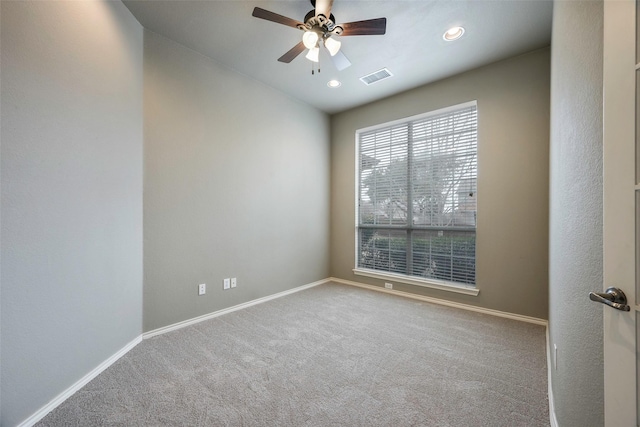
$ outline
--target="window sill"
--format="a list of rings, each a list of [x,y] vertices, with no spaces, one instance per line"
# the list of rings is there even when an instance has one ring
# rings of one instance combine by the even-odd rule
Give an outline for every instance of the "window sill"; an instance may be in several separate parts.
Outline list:
[[[421,279],[399,274],[380,272],[374,270],[355,268],[357,269],[353,269],[354,274],[378,279],[392,281],[446,291],[451,292],[475,296],[479,295],[479,290],[475,287],[455,284],[448,282],[426,279]]]

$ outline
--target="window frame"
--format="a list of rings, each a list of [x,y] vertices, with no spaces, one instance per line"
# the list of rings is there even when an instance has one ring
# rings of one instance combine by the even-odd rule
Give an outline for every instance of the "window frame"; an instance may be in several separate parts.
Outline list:
[[[406,231],[408,240],[414,231],[433,230],[441,230],[443,227],[433,226],[425,226],[415,227],[408,223],[402,226],[396,225],[381,225],[361,226],[360,220],[361,178],[362,166],[360,158],[361,142],[361,134],[375,131],[379,129],[390,128],[398,125],[407,124],[433,116],[441,115],[471,107],[476,107],[476,133],[479,126],[477,114],[478,108],[477,100],[466,102],[432,111],[371,126],[357,130],[355,134],[355,237],[355,267],[352,272],[357,275],[378,279],[442,290],[476,296],[480,293],[476,280],[475,284],[466,284],[462,283],[397,273],[367,268],[359,267],[360,253],[360,229],[402,230]],[[473,232],[477,239],[477,221],[474,227],[444,227],[448,231]],[[476,138],[476,168],[477,168],[478,140]],[[477,169],[476,170],[476,198],[477,196]],[[477,263],[477,252],[474,257]],[[477,211],[477,198],[476,200],[476,213]]]

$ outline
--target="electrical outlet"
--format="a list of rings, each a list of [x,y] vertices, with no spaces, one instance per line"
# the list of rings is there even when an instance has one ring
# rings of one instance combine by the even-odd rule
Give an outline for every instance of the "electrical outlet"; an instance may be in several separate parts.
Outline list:
[[[237,278],[231,278],[231,288],[235,288],[237,285]]]
[[[204,295],[206,292],[206,284],[199,284],[198,289],[198,295]]]
[[[223,289],[225,290],[230,289],[230,280],[229,278],[225,278],[223,282]]]
[[[385,288],[388,289],[393,289],[393,284],[391,283],[385,283]]]

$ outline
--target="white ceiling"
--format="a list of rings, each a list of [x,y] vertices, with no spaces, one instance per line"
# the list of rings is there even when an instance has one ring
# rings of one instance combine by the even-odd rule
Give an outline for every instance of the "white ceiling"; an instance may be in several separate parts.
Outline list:
[[[342,71],[336,71],[325,50],[321,51],[319,74],[311,75],[311,62],[304,57],[304,52],[288,65],[276,60],[301,40],[302,31],[294,28],[252,17],[252,10],[256,6],[299,21],[313,8],[308,0],[283,0],[279,1],[215,0],[200,1],[180,0],[124,0],[125,4],[144,27],[180,43],[213,59],[220,64],[268,85],[329,113],[335,113],[502,59],[551,45],[552,0],[444,0],[364,1],[334,0],[332,12],[339,23],[387,17],[386,35],[340,37],[343,52],[354,65]],[[388,68],[395,76],[369,86],[362,83],[359,78],[384,67]],[[463,38],[453,42],[445,42],[442,37],[444,31],[457,24],[466,28]],[[339,79],[343,86],[331,90],[326,84],[330,79]]]

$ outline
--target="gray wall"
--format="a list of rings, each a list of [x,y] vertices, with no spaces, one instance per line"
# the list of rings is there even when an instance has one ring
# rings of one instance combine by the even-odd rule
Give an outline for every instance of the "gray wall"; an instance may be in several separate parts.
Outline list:
[[[144,121],[145,125],[144,256],[144,330],[148,331],[220,309],[326,278],[329,274],[329,122],[327,115],[261,84],[222,67],[215,62],[161,36],[145,30]],[[222,291],[222,280],[237,276],[238,288]],[[207,295],[197,296],[198,283],[207,283]]]
[[[142,83],[143,33],[140,25],[120,2],[2,2],[1,155],[1,256],[2,416],[0,424],[7,427],[18,424],[141,334],[142,326],[142,125]]]
[[[396,283],[394,289],[426,295],[504,311],[546,319],[548,314],[548,198],[550,51],[548,48],[493,64],[371,104],[332,116],[332,179],[331,276],[381,286],[383,281],[354,275],[352,271],[355,265],[354,231],[355,213],[355,133],[357,129],[426,112],[475,99],[478,103],[479,142],[478,163],[477,286],[481,293],[475,297]]]
[[[602,308],[589,301],[588,292],[602,288],[602,36],[603,2],[562,2],[554,2],[552,66],[550,166],[550,232],[549,277],[550,306],[549,313],[550,345],[558,344],[557,371],[552,371],[552,386],[558,422],[563,427],[604,425],[603,389]]]

